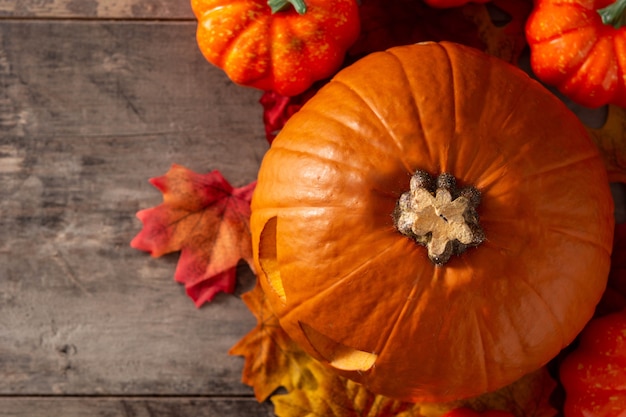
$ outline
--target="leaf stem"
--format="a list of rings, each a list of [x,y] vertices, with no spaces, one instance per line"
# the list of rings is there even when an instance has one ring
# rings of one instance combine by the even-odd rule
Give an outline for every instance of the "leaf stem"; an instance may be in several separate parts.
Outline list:
[[[616,0],[615,2],[604,8],[597,10],[601,17],[604,24],[613,26],[618,29],[626,24],[626,0]]]
[[[307,7],[304,0],[268,0],[267,3],[270,6],[272,13],[276,13],[285,9],[291,4],[293,6],[297,13],[301,15],[305,13],[307,9]]]

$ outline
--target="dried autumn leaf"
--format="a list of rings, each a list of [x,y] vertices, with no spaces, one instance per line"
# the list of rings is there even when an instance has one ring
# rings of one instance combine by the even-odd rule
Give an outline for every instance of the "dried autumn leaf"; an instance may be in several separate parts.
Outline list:
[[[253,388],[256,399],[260,402],[265,400],[276,390],[281,387],[291,390],[298,386],[305,387],[315,383],[310,372],[307,367],[312,359],[301,350],[287,335],[282,329],[266,301],[263,291],[258,284],[252,291],[243,294],[242,298],[257,320],[257,326],[230,349],[229,354],[245,357],[245,363],[241,381]]]
[[[605,124],[600,128],[588,128],[589,134],[600,150],[603,159],[606,166],[609,177],[609,181],[616,182],[626,183],[626,108],[609,105],[607,118]]]
[[[468,17],[476,24],[480,38],[485,44],[485,52],[511,63],[517,64],[522,53],[527,45],[525,33],[525,22],[532,9],[533,5],[532,0],[492,0],[487,4],[467,4],[463,9]]]
[[[176,281],[185,285],[187,293],[198,307],[210,300],[219,292],[232,293],[236,282],[236,267],[241,259],[252,265],[252,256],[249,227],[250,202],[256,181],[240,188],[233,188],[217,170],[206,174],[198,174],[179,165],[174,164],[164,176],[151,179],[150,182],[163,193],[163,203],[158,206],[139,211],[137,216],[143,224],[143,228],[131,242],[131,247],[151,253],[152,257],[159,257],[165,254],[180,251],[180,256],[174,277]]]
[[[359,384],[336,375],[318,363],[314,363],[310,367],[318,382],[314,389],[294,389],[285,394],[274,395],[271,400],[274,405],[275,412],[278,417],[305,417],[312,416],[345,417],[424,417],[420,410],[420,405],[397,401],[378,395],[373,394]]]

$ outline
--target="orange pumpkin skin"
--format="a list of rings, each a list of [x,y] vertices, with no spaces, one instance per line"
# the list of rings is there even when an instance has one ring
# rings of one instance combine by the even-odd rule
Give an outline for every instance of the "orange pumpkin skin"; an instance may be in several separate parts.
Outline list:
[[[609,268],[613,226],[613,203],[601,158],[578,119],[555,97],[517,68],[467,47],[445,42],[403,46],[375,53],[341,71],[288,121],[262,162],[252,203],[251,232],[258,277],[284,330],[308,353],[335,369],[339,374],[364,384],[373,392],[408,401],[451,401],[498,389],[545,364],[575,337],[591,317],[605,287]],[[477,210],[486,240],[439,267],[430,262],[424,247],[396,231],[392,216],[398,197],[409,189],[410,177],[417,170],[453,174],[460,185],[474,185],[483,195]]]

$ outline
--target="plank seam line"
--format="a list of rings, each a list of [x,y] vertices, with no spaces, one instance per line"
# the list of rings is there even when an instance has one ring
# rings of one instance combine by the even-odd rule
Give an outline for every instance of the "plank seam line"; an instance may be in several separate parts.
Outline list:
[[[253,395],[197,395],[175,394],[144,394],[140,395],[128,394],[6,394],[4,393],[0,395],[0,400],[11,399],[86,399],[173,399],[197,399],[220,400],[256,400]]]
[[[44,22],[48,21],[53,22],[82,22],[105,23],[109,22],[114,23],[187,23],[191,22],[196,23],[196,19],[192,17],[184,18],[185,17],[173,18],[146,17],[140,18],[118,17],[72,17],[42,16],[0,16],[0,21],[29,22]]]

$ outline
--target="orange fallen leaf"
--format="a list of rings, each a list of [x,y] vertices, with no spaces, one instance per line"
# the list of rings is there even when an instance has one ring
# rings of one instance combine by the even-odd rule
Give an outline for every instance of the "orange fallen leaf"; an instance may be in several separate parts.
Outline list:
[[[609,181],[616,182],[626,183],[626,108],[609,105],[607,119],[603,126],[599,128],[588,128],[589,134],[600,150],[609,176]]]
[[[276,317],[271,310],[259,283],[252,291],[243,294],[242,299],[257,319],[257,326],[230,349],[229,354],[234,355],[245,356],[245,363],[241,381],[253,387],[256,399],[260,402],[265,400],[276,390],[281,387],[291,390],[298,386],[306,386],[312,383],[311,375],[307,367],[312,359],[301,350],[287,335],[280,326]]]
[[[229,354],[242,356],[246,359],[241,381],[253,387],[257,401],[272,400],[277,417],[306,417],[310,416],[347,417],[436,417],[456,408],[467,407],[478,411],[489,410],[509,411],[516,417],[554,417],[557,411],[548,403],[556,384],[545,368],[541,369],[498,391],[471,399],[442,404],[415,404],[396,400],[372,393],[364,386],[340,376],[302,351],[283,331],[266,301],[262,290],[258,282],[255,289],[243,295],[244,302],[257,318],[257,326],[230,349]],[[275,394],[279,388],[284,388],[285,393]]]
[[[143,222],[143,228],[131,242],[131,247],[151,253],[152,257],[159,257],[165,254],[180,251],[180,256],[174,277],[176,281],[185,285],[187,293],[198,307],[210,300],[219,292],[233,293],[236,281],[236,267],[241,259],[252,265],[252,254],[249,228],[250,202],[256,181],[240,188],[233,188],[224,178],[219,171],[213,171],[207,174],[197,174],[175,163],[164,176],[151,179],[150,182],[163,193],[163,203],[158,206],[139,211],[136,216]]]

